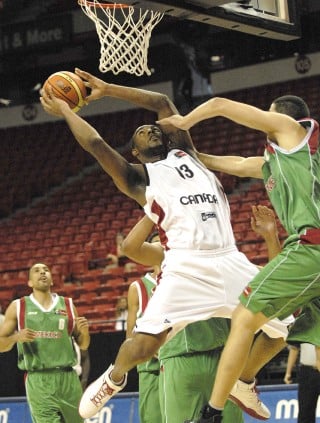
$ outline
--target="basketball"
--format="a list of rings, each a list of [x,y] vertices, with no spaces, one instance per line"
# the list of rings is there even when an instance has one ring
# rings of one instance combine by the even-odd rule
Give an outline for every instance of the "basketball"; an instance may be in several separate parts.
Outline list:
[[[67,102],[69,106],[74,112],[78,112],[82,108],[85,103],[84,100],[87,95],[87,91],[84,83],[81,78],[74,73],[67,71],[61,71],[53,74],[48,77],[44,84],[44,90],[48,89],[48,86],[52,87],[55,96],[62,99]]]

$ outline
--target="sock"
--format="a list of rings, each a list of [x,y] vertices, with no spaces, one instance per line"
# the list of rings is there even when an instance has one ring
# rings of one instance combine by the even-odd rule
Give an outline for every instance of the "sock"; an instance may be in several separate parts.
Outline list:
[[[125,377],[124,375],[122,379],[120,380],[122,381],[116,382],[114,381],[112,377],[112,373],[113,372],[109,373],[109,378],[111,381],[113,383],[118,386],[121,386],[124,381]]]
[[[202,417],[207,418],[213,417],[214,416],[221,415],[222,413],[222,409],[219,409],[213,408],[209,403],[203,407],[202,412]]]

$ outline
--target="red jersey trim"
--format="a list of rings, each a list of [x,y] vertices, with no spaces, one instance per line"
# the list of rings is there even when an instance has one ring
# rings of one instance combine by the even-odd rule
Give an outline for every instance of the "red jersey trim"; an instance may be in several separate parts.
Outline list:
[[[19,313],[18,318],[19,326],[19,330],[21,330],[25,328],[25,317],[26,305],[25,298],[23,297],[17,301],[19,301]]]
[[[165,217],[165,213],[164,211],[158,203],[154,200],[152,204],[151,209],[152,213],[156,214],[158,217],[157,227],[161,244],[165,250],[169,250],[169,247],[167,246],[168,240],[165,230],[161,227],[161,223],[162,223]]]
[[[147,290],[142,280],[143,279],[137,279],[136,283],[137,282],[139,286],[141,295],[141,303],[142,301],[141,308],[141,313],[143,314],[147,306],[149,300]]]
[[[67,312],[68,318],[68,334],[71,335],[73,331],[74,325],[75,324],[72,305],[72,301],[71,298],[65,298],[64,296],[64,300]]]
[[[300,242],[301,244],[305,244],[320,245],[320,229],[314,228],[310,229],[307,229],[304,234],[299,236]]]

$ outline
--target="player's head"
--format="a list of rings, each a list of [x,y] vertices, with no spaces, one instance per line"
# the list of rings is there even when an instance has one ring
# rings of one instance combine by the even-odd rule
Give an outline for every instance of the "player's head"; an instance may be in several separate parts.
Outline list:
[[[291,95],[287,95],[276,98],[273,102],[270,109],[272,111],[288,115],[294,119],[298,120],[309,117],[310,113],[309,109],[307,105],[303,99],[299,97]]]
[[[126,296],[121,296],[123,297],[118,298],[117,304],[116,309],[117,307],[117,311],[124,311],[128,309],[128,301]]]
[[[42,263],[36,263],[30,268],[29,273],[29,278],[28,285],[35,290],[46,292],[46,291],[50,291],[50,288],[53,284],[51,272],[48,266]]]
[[[162,132],[158,126],[154,125],[142,125],[136,129],[131,139],[132,145],[132,152],[133,156],[137,158],[140,162],[144,163],[153,162],[160,160],[166,157],[166,147],[164,141],[164,136]]]

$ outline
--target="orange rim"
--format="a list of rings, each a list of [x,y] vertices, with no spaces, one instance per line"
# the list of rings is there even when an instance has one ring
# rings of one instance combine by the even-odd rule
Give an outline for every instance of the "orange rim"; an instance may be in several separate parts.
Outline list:
[[[130,6],[125,4],[113,3],[104,3],[96,2],[85,0],[78,0],[78,4],[81,5],[86,6],[86,5],[91,7],[98,6],[102,8],[107,8],[105,9],[111,8],[115,8],[113,9],[120,8],[129,8]]]

